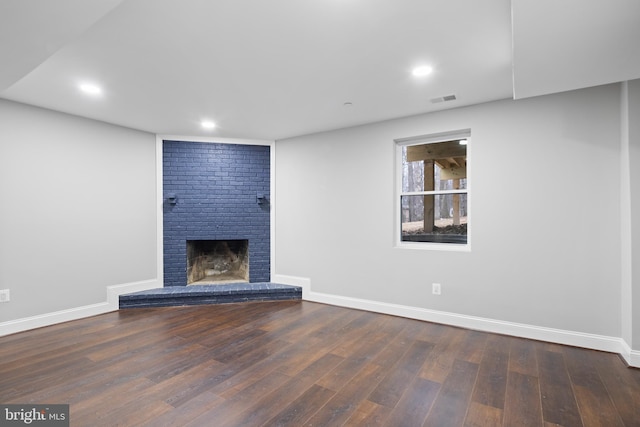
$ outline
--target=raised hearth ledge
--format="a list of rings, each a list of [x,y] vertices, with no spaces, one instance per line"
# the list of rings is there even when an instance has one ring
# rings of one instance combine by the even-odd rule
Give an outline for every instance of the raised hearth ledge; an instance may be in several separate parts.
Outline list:
[[[302,287],[268,282],[261,282],[259,283],[241,283],[210,285],[196,285],[165,287],[126,294],[119,296],[119,309],[130,308],[159,307],[192,305],[233,303],[255,301],[286,300],[298,300],[302,298]]]

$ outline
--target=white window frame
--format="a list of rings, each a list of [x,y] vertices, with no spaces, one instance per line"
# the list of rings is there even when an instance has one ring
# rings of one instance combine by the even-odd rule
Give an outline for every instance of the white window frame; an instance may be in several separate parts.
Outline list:
[[[411,249],[468,252],[471,250],[471,198],[472,168],[471,153],[472,149],[471,136],[471,129],[461,129],[453,131],[396,139],[394,140],[395,150],[395,188],[394,195],[395,199],[394,206],[394,247],[402,249]],[[418,242],[402,241],[402,227],[401,200],[403,196],[422,195],[455,194],[467,193],[467,240],[466,244],[456,243],[430,242]],[[467,139],[467,176],[466,189],[441,191],[441,190],[414,192],[402,192],[403,175],[402,152],[403,147],[417,145],[450,141],[456,139]]]

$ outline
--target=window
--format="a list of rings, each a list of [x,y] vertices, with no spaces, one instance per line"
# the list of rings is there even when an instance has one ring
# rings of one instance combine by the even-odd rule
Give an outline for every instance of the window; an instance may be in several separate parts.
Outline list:
[[[468,207],[467,149],[470,131],[457,131],[452,133],[434,135],[425,137],[396,140],[399,171],[398,176],[399,198],[398,202],[399,216],[400,242],[425,242],[443,244],[468,245]]]

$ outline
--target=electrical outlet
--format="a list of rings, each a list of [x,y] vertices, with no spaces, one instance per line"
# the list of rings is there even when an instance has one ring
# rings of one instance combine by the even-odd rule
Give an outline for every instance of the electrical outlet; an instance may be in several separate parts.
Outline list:
[[[5,290],[0,290],[0,303],[3,302],[9,302],[10,300],[10,290],[8,289],[3,289]]]
[[[435,295],[441,295],[441,284],[437,283],[432,283],[432,293]]]

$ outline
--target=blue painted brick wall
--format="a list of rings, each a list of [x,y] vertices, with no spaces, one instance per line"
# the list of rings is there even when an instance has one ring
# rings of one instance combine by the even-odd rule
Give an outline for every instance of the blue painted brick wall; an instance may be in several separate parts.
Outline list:
[[[270,147],[266,146],[170,141],[163,141],[164,241],[164,286],[186,286],[186,240],[218,240],[249,239],[249,265],[250,282],[270,282],[270,220],[269,205],[259,205],[257,198],[259,193],[270,199]],[[175,193],[177,204],[171,205],[167,200],[167,194]]]

